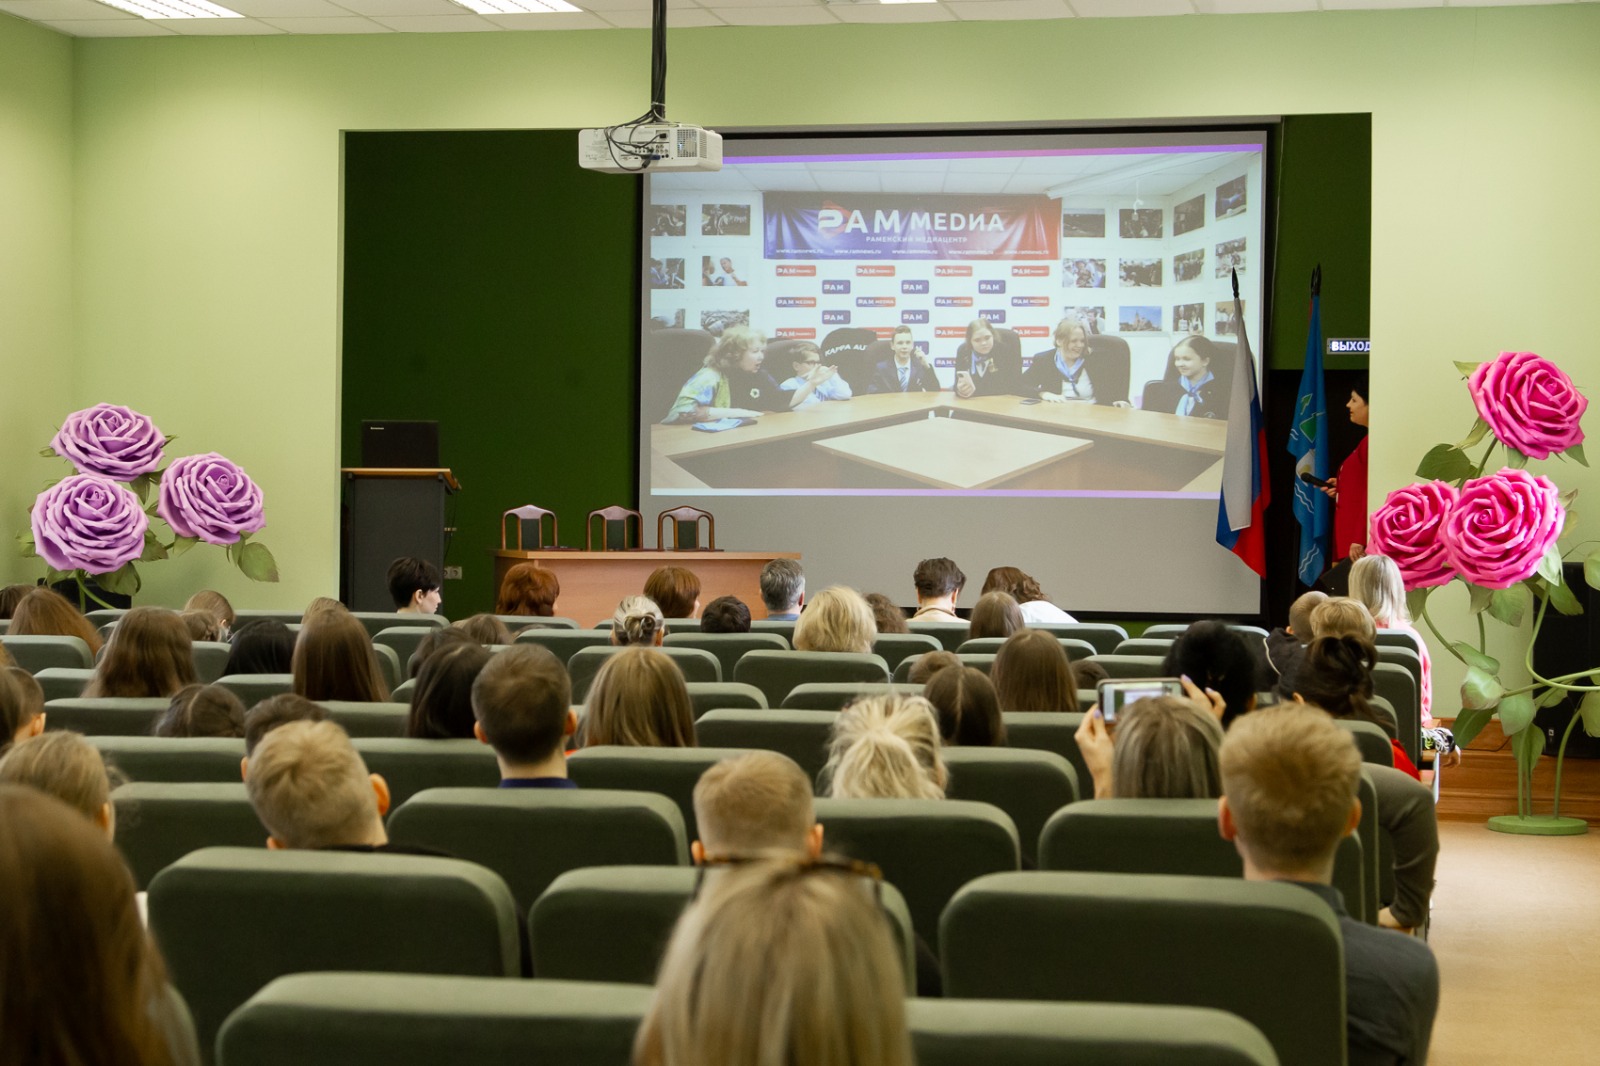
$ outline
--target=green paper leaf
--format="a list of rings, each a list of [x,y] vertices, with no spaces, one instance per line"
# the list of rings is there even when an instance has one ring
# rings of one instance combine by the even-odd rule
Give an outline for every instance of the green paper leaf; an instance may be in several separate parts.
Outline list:
[[[1463,709],[1454,719],[1452,729],[1458,745],[1464,748],[1474,740],[1493,717],[1493,711],[1486,709]]]
[[[167,549],[153,531],[146,530],[144,549],[139,561],[146,562],[161,560],[168,557]]]
[[[1536,573],[1545,580],[1549,586],[1554,587],[1563,584],[1562,569],[1562,558],[1560,550],[1556,545],[1552,543],[1540,559]]]
[[[129,487],[137,494],[143,503],[150,504],[154,481],[148,473],[135,478],[129,483]]]
[[[1470,666],[1491,675],[1499,674],[1500,665],[1497,660],[1483,653],[1468,643],[1464,642],[1455,642],[1451,646]]]
[[[132,562],[116,570],[105,574],[91,575],[95,583],[106,592],[130,597],[137,593],[141,585],[140,578]]]
[[[1532,591],[1525,582],[1520,582],[1506,589],[1492,590],[1488,609],[1490,616],[1509,626],[1519,627],[1533,605],[1534,598]]]
[[[1495,676],[1476,666],[1469,666],[1466,676],[1461,685],[1461,697],[1463,706],[1469,709],[1491,709],[1497,706],[1503,693],[1503,687]]]
[[[169,547],[169,555],[174,558],[182,555],[199,543],[199,539],[195,537],[184,537],[180,536],[175,538],[173,542]]]
[[[252,580],[264,582],[278,582],[279,573],[274,559],[270,551],[262,544],[253,542],[243,545],[237,553],[237,564],[240,570]]]
[[[1527,728],[1533,722],[1535,711],[1534,701],[1526,694],[1506,696],[1499,704],[1496,710],[1502,725],[1503,732],[1508,736],[1513,736]]]
[[[1547,586],[1551,605],[1559,612],[1564,615],[1573,616],[1583,614],[1582,606],[1573,593],[1565,584]]]
[[[1456,446],[1461,449],[1470,448],[1481,442],[1488,432],[1489,428],[1488,423],[1480,416],[1475,422],[1469,434]]]
[[[1584,574],[1586,583],[1592,588],[1600,589],[1600,548],[1597,548],[1586,557],[1584,564]]]
[[[1551,707],[1563,702],[1570,693],[1567,689],[1557,686],[1548,686],[1535,702],[1535,706],[1540,709]]]
[[[1522,469],[1526,467],[1529,460],[1527,455],[1507,445],[1507,453],[1506,466],[1515,469]]]
[[[1600,737],[1600,692],[1592,692],[1586,694],[1579,705],[1578,712],[1584,732],[1591,737]]]
[[[38,557],[35,540],[30,530],[18,534],[17,539],[20,556],[24,558]]]
[[[57,456],[57,454],[53,447],[48,447],[48,446],[40,450],[39,455],[45,458],[53,458]]]
[[[1413,618],[1420,618],[1432,587],[1409,590],[1406,595],[1406,602],[1409,615]]]
[[[1455,366],[1461,373],[1464,377],[1470,376],[1482,363],[1478,362],[1453,361]]]
[[[1473,472],[1473,464],[1464,451],[1454,445],[1440,444],[1431,449],[1422,459],[1416,471],[1416,477],[1448,481],[1457,481],[1465,478]]]
[[[1479,614],[1489,608],[1494,591],[1474,584],[1467,583],[1469,598],[1469,607],[1472,614]]]
[[[1589,465],[1585,456],[1582,443],[1580,442],[1567,449],[1561,454],[1586,467]]]
[[[1521,771],[1531,777],[1544,750],[1545,740],[1544,732],[1537,728],[1529,728],[1521,731],[1511,738],[1513,751]]]

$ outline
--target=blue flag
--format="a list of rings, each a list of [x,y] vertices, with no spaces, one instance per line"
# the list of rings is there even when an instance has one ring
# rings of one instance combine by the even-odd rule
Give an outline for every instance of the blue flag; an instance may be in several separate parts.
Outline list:
[[[1311,587],[1326,569],[1332,520],[1332,501],[1316,487],[1301,480],[1302,472],[1324,480],[1330,476],[1327,413],[1325,400],[1320,319],[1320,266],[1313,272],[1310,320],[1303,370],[1287,449],[1297,459],[1294,484],[1293,513],[1300,526],[1297,572],[1302,583]]]

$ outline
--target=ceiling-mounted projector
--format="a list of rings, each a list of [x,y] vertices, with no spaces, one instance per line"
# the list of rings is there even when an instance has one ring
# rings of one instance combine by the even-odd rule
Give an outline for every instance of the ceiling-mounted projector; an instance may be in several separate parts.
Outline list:
[[[718,171],[722,166],[722,137],[715,132],[693,125],[668,122],[645,121],[640,123],[599,129],[583,129],[578,132],[579,164],[583,168],[606,173],[629,174],[647,170]]]

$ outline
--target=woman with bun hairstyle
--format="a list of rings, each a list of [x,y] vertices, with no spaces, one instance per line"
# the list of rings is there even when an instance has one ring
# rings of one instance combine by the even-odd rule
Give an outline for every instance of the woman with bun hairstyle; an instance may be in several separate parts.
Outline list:
[[[599,670],[587,695],[580,733],[581,746],[613,745],[655,747],[696,747],[693,708],[681,670],[668,656],[652,647],[630,647],[609,657]]]
[[[370,637],[364,625],[349,610],[326,610],[314,615],[303,625],[292,656],[293,693],[314,701],[384,702],[389,699],[389,690],[380,670]]]
[[[178,612],[156,607],[135,607],[120,618],[93,676],[83,694],[87,697],[171,697],[181,688],[197,682],[191,639],[186,625]]]
[[[30,591],[20,600],[11,617],[11,624],[6,633],[10,636],[71,636],[80,638],[88,645],[91,655],[98,655],[103,642],[97,628],[63,596],[49,588],[39,587]]]
[[[857,699],[843,709],[833,727],[828,760],[822,772],[832,798],[866,798],[944,799],[948,776],[943,760],[936,711],[924,697],[890,694]]]
[[[613,616],[610,643],[617,646],[662,646],[665,633],[665,621],[662,611],[651,598],[644,596],[630,596],[622,600]]]
[[[494,613],[500,615],[551,617],[561,590],[558,577],[553,571],[536,563],[527,562],[514,565],[507,572],[498,592]]]
[[[1370,702],[1373,695],[1371,666],[1376,660],[1376,647],[1364,638],[1352,636],[1317,637],[1310,645],[1295,678],[1295,700],[1319,707],[1335,718],[1363,721],[1378,725],[1391,735],[1395,767],[1420,780],[1419,772],[1393,735],[1393,722],[1380,715]]]

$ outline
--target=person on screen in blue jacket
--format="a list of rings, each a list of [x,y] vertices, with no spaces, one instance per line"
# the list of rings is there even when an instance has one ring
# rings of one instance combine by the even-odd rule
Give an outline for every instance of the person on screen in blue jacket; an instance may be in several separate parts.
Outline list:
[[[870,393],[939,392],[941,386],[933,369],[916,349],[912,332],[908,326],[900,325],[893,332],[891,342],[892,357],[876,364],[869,388]]]
[[[1171,351],[1166,375],[1159,381],[1151,381],[1145,388],[1142,403],[1142,410],[1177,414],[1183,416],[1217,419],[1227,419],[1229,402],[1228,385],[1217,377],[1211,368],[1220,350],[1206,337],[1195,335],[1181,340]]]

